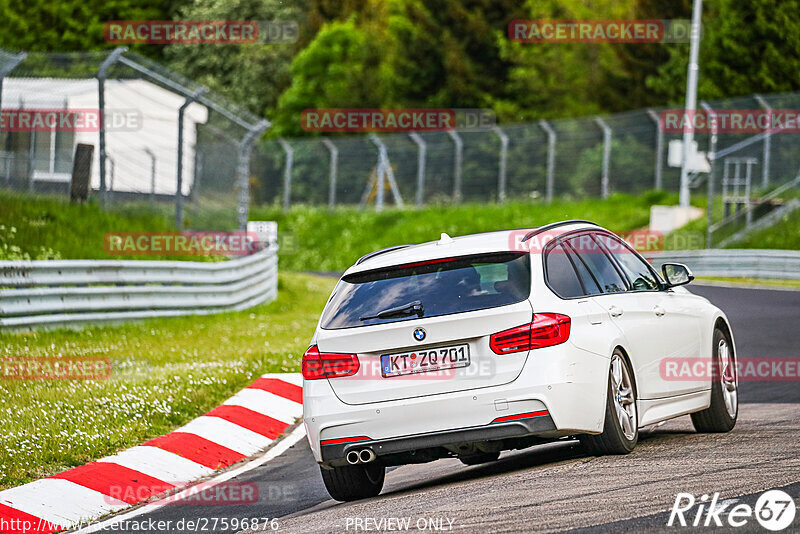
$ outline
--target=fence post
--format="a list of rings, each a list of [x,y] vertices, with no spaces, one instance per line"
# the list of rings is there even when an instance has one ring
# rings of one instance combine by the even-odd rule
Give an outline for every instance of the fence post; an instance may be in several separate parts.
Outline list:
[[[546,120],[539,120],[539,126],[546,132],[548,139],[547,168],[545,201],[549,204],[552,203],[553,197],[555,162],[555,156],[557,137],[555,131]]]
[[[391,191],[397,207],[402,208],[404,204],[390,164],[386,147],[377,135],[373,133],[368,136],[370,140],[378,149],[378,165],[376,174],[377,186],[376,211],[382,211],[384,204],[385,191],[384,190],[384,182],[388,179]]]
[[[293,163],[293,149],[289,143],[282,138],[278,138],[278,142],[286,154],[284,171],[283,204],[283,209],[287,211],[290,209],[291,201],[291,174]]]
[[[762,162],[762,187],[765,188],[769,186],[770,178],[771,145],[771,139],[772,133],[770,130],[764,138]],[[772,108],[761,95],[755,94],[754,98],[767,113],[771,119],[772,113]]]
[[[603,157],[602,164],[601,187],[601,198],[606,199],[609,195],[609,173],[612,130],[603,119],[598,117],[594,119],[596,124],[603,130]]]
[[[21,52],[15,56],[7,63],[0,68],[0,110],[2,110],[2,101],[3,79],[27,57],[27,53]],[[0,125],[2,124],[0,121]]]
[[[98,100],[100,116],[99,143],[99,160],[100,182],[99,186],[100,194],[100,202],[101,206],[105,206],[106,196],[106,140],[105,136],[106,130],[104,118],[105,112],[105,81],[107,72],[110,67],[119,60],[120,56],[127,50],[127,47],[118,47],[111,52],[101,64],[98,68],[96,76],[98,83]]]
[[[114,189],[115,173],[115,161],[113,157],[107,154],[107,160],[110,165],[110,169],[109,192],[113,193]]]
[[[418,146],[417,177],[416,204],[417,208],[422,208],[424,199],[424,193],[425,171],[427,147],[426,143],[419,134],[413,132],[408,135]]]
[[[338,149],[330,139],[325,138],[321,141],[329,151],[330,155],[329,184],[329,190],[328,201],[329,209],[333,210],[335,208],[336,196],[336,185],[338,161]]]
[[[447,132],[454,143],[455,148],[454,165],[454,178],[453,201],[455,203],[460,203],[462,196],[462,169],[463,147],[463,141],[454,129]]]
[[[182,191],[183,179],[183,154],[184,118],[186,108],[193,103],[204,93],[209,90],[203,87],[185,98],[184,103],[179,107],[178,120],[177,162],[177,176],[175,204],[175,224],[178,231],[183,230],[183,195]]]
[[[144,152],[150,157],[151,161],[151,193],[150,197],[151,205],[155,204],[156,175],[156,157],[154,153],[148,148],[144,148]]]
[[[707,194],[707,219],[706,242],[706,249],[712,248],[712,240],[713,208],[714,180],[714,163],[716,155],[716,147],[718,136],[718,126],[716,118],[716,114],[707,102],[701,100],[701,107],[706,110],[711,120],[711,133],[709,141],[709,150],[707,156],[710,167],[708,175]]]
[[[498,179],[498,202],[505,202],[506,198],[506,172],[507,154],[509,138],[499,127],[495,126],[491,129],[499,137],[501,144]]]
[[[250,128],[238,144],[239,160],[237,166],[237,182],[239,186],[239,195],[237,211],[239,229],[246,232],[249,216],[249,203],[250,199],[249,190],[250,162],[252,150],[252,146],[255,141],[266,129],[270,127],[270,122],[265,119],[250,127]]]
[[[664,131],[661,127],[659,116],[654,110],[648,108],[647,113],[655,123],[656,127],[656,156],[654,176],[654,189],[659,190],[663,189],[663,177],[662,179],[663,161]]]

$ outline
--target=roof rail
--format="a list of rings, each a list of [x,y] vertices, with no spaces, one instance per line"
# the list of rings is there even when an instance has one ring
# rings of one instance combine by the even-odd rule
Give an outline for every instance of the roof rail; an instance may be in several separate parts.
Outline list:
[[[544,232],[555,228],[572,224],[589,224],[599,226],[595,223],[591,221],[585,220],[566,220],[549,224],[535,229],[530,231],[523,237],[522,242],[524,242],[535,236],[540,234]]]
[[[381,254],[397,250],[412,246],[413,245],[407,244],[403,244],[385,248],[369,253],[363,256],[356,261],[356,265],[363,263],[365,261]]]

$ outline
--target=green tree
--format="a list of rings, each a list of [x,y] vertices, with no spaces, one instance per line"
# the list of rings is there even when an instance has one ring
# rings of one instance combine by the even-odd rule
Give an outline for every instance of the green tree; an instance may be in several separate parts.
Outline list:
[[[171,19],[178,9],[189,0],[166,3],[159,0],[96,0],[74,1],[30,0],[0,0],[0,46],[7,49],[43,52],[97,50],[117,46],[105,42],[103,30],[106,22],[114,20],[158,20]],[[159,55],[161,48],[150,45],[136,48],[149,55]]]
[[[306,14],[308,2],[300,0],[288,4],[279,0],[198,0],[180,11],[179,17],[188,20],[221,20],[290,21],[297,22],[300,32],[297,43],[212,44],[202,45],[178,44],[166,46],[165,55],[168,65],[190,78],[222,94],[259,115],[270,116],[277,103],[279,95],[290,84],[289,69],[292,58],[306,41]]]
[[[731,0],[710,0],[704,5],[698,93],[700,98],[709,99],[763,92],[793,91],[800,89],[800,27],[797,23],[800,4],[797,0],[753,0],[746,2]],[[685,44],[670,49],[670,56],[657,73],[647,79],[648,87],[660,95],[663,101],[680,102],[684,97],[689,45]]]

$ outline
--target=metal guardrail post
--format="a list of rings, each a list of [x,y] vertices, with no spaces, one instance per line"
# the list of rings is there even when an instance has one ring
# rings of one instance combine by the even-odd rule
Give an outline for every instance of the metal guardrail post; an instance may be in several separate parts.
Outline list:
[[[183,104],[179,107],[178,120],[177,162],[176,206],[175,219],[176,230],[183,230],[183,194],[182,190],[183,180],[183,154],[184,118],[186,108],[193,103],[204,93],[209,90],[206,88],[201,88],[191,95],[186,97]]]
[[[291,203],[291,174],[293,163],[293,149],[289,143],[282,138],[278,138],[278,142],[286,154],[285,162],[283,188],[283,209],[287,211],[290,209]]]
[[[454,176],[453,199],[453,203],[460,203],[462,198],[462,171],[463,149],[463,142],[462,140],[455,130],[449,130],[448,134],[454,142],[455,151],[454,162]]]
[[[609,195],[609,176],[610,158],[611,146],[612,130],[603,119],[598,117],[593,120],[603,130],[603,155],[601,181],[601,198],[606,199]]]
[[[329,186],[328,203],[329,209],[333,210],[335,208],[336,196],[336,186],[338,162],[338,149],[330,139],[325,138],[321,141],[330,153],[329,182]]]
[[[501,143],[498,177],[498,202],[505,202],[506,198],[506,180],[507,182],[506,171],[507,155],[509,140],[508,136],[498,127],[496,126],[491,129],[499,138]]]
[[[714,187],[714,161],[716,157],[716,148],[718,137],[718,126],[716,116],[717,115],[707,102],[701,101],[701,107],[708,113],[711,120],[711,133],[709,143],[708,158],[710,166],[708,175],[707,192],[707,219],[706,242],[706,249],[712,248],[713,203]]]
[[[771,142],[771,130],[764,139],[762,162],[762,187],[766,189],[769,185],[770,179]],[[772,108],[761,95],[755,93],[754,98],[770,117],[770,127],[771,125]]]
[[[108,69],[119,60],[122,54],[127,51],[127,47],[118,47],[111,52],[101,64],[98,69],[96,76],[98,83],[98,100],[100,116],[99,143],[100,199],[101,206],[105,205],[106,199],[106,143],[105,106],[105,82]]]
[[[250,161],[252,150],[252,146],[255,141],[266,129],[270,127],[270,122],[265,119],[250,128],[237,146],[239,160],[237,166],[237,181],[239,188],[239,196],[237,210],[238,225],[240,230],[246,231],[249,215],[250,190],[249,189]]]
[[[425,169],[426,163],[427,145],[419,134],[413,132],[408,135],[418,146],[417,177],[416,204],[417,208],[422,208],[424,201]]]
[[[546,132],[548,139],[547,166],[546,187],[545,199],[548,204],[552,203],[554,186],[555,156],[557,137],[555,130],[550,126],[548,122],[544,120],[539,120],[539,126]]]
[[[649,109],[646,111],[655,123],[656,127],[656,157],[654,173],[654,189],[659,190],[663,189],[663,157],[664,137],[664,133],[661,127],[660,119],[657,113],[653,109]]]

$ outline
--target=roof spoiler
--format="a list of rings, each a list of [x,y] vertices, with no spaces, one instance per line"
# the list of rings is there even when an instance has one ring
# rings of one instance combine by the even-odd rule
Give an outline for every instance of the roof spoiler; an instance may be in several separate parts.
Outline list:
[[[522,242],[524,242],[530,239],[535,236],[547,231],[563,226],[574,224],[590,224],[596,226],[600,226],[595,223],[591,221],[585,220],[566,220],[549,224],[535,229],[530,231],[523,237]]]
[[[406,248],[413,245],[407,244],[403,244],[385,248],[369,253],[363,256],[356,261],[356,265],[360,264],[367,260],[379,255],[382,254],[401,249]]]

